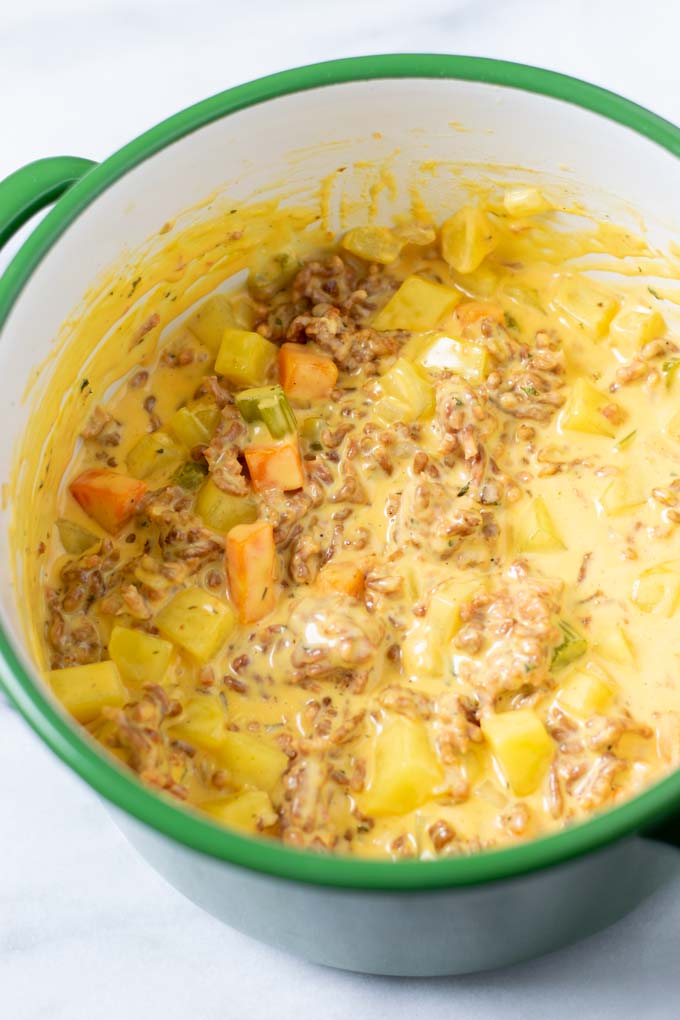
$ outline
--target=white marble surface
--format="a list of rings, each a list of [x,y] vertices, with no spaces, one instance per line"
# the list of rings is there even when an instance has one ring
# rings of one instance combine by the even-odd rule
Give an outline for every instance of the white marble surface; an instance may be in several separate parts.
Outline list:
[[[617,926],[575,947],[536,962],[493,974],[424,981],[365,978],[316,968],[259,945],[222,926],[191,905],[153,873],[126,844],[99,801],[39,743],[7,705],[0,701],[0,1015],[8,1020],[94,1020],[270,1018],[408,1018],[412,1017],[521,1020],[574,1018],[677,1017],[680,998],[680,854],[649,848],[649,866],[669,865],[675,876],[664,897],[657,896]],[[142,130],[181,107],[228,86],[286,66],[343,55],[408,50],[475,53],[541,64],[606,85],[680,121],[680,68],[677,57],[680,5],[674,0],[570,0],[569,4],[547,0],[341,0],[262,0],[256,5],[200,0],[25,0],[11,5],[0,2],[0,93],[2,100],[0,177],[30,159],[59,152],[100,158]]]

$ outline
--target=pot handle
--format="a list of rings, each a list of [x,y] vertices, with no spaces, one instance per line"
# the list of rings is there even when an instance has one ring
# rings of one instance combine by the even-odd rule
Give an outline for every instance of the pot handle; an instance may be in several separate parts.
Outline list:
[[[77,157],[62,156],[40,159],[28,164],[11,174],[0,182],[0,250],[17,230],[37,212],[56,200],[69,188],[97,164],[90,160]]]

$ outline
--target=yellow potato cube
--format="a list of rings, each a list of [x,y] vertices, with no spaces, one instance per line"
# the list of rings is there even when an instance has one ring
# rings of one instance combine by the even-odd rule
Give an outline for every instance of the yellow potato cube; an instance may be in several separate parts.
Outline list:
[[[536,496],[524,510],[519,518],[520,522],[517,528],[517,543],[519,552],[551,552],[564,550],[566,547],[554,523],[543,496]]]
[[[618,427],[602,413],[604,409],[610,407],[615,409],[618,405],[607,395],[602,393],[585,378],[579,376],[573,384],[567,401],[560,416],[560,424],[563,429],[607,436],[613,438],[616,433]]]
[[[605,680],[601,678],[593,671],[588,672],[588,666],[573,673],[561,684],[556,693],[556,701],[559,706],[570,714],[584,718],[603,713],[610,705],[614,697],[614,690]]]
[[[600,503],[608,516],[615,516],[629,511],[645,503],[647,499],[647,495],[639,482],[634,483],[627,475],[620,475],[612,480],[607,486],[600,498]]]
[[[641,573],[634,583],[631,597],[634,604],[642,611],[648,613],[657,613],[663,616],[670,617],[675,613],[680,602],[680,561],[669,561],[646,570]]]
[[[533,216],[548,211],[554,207],[544,196],[540,190],[534,187],[520,187],[511,189],[505,192],[503,198],[503,204],[509,215],[518,217]]]
[[[399,358],[394,364],[380,379],[380,384],[383,394],[400,402],[407,408],[409,417],[403,420],[412,421],[432,413],[434,409],[434,390],[431,382],[410,362],[404,358]]]
[[[350,230],[345,234],[342,240],[342,247],[351,253],[367,261],[382,264],[388,264],[394,262],[399,255],[405,242],[394,234],[389,228],[369,225],[357,227]]]
[[[598,341],[607,333],[609,325],[620,307],[618,302],[610,292],[585,277],[567,274],[559,279],[553,297],[553,303],[558,311],[565,315],[568,323],[586,333],[591,339]]]
[[[462,299],[462,293],[456,289],[426,280],[415,275],[407,278],[378,314],[373,323],[374,328],[380,330],[408,330],[416,332],[422,332],[433,329],[449,314]]]
[[[648,342],[664,335],[666,328],[665,320],[659,311],[651,307],[643,305],[639,305],[632,307],[624,307],[614,317],[609,326],[609,337],[612,344],[621,354],[627,357],[633,356]]]
[[[666,434],[676,442],[680,443],[680,411],[677,412],[670,418],[665,427]]]
[[[212,479],[208,478],[199,491],[196,502],[196,511],[207,526],[225,534],[238,524],[252,523],[257,519],[258,513],[255,501],[246,496],[240,496],[225,492],[215,485]]]
[[[398,422],[410,422],[412,419],[412,411],[405,403],[391,396],[385,396],[378,399],[373,406],[373,413],[376,419],[384,425],[388,425]]]
[[[448,581],[436,587],[431,594],[426,616],[415,621],[402,643],[402,664],[405,674],[414,679],[424,676],[442,677],[448,672],[447,663],[450,642],[462,625],[460,610],[462,604],[486,584],[482,578]]]
[[[361,809],[369,815],[381,816],[407,813],[420,806],[432,797],[436,788],[443,782],[443,772],[431,747],[424,724],[399,716],[388,722],[376,738],[372,772],[366,795],[362,798]]]
[[[595,649],[599,655],[612,662],[622,665],[633,664],[635,659],[634,652],[628,637],[620,625],[615,625],[606,628],[596,643]]]
[[[265,253],[251,270],[248,280],[248,290],[257,298],[264,301],[269,300],[277,293],[290,283],[300,268],[300,263],[293,251],[289,249],[280,251],[272,255]]]
[[[218,352],[225,330],[237,326],[229,298],[223,294],[215,294],[203,302],[187,321],[186,325],[198,340],[215,356]]]
[[[143,479],[153,477],[156,481],[167,480],[186,457],[186,450],[166,432],[161,430],[143,435],[129,451],[126,458],[127,469],[134,478]]]
[[[95,719],[104,707],[121,707],[127,699],[127,693],[115,662],[105,661],[53,670],[48,673],[48,680],[55,695],[69,713],[82,723],[87,723]]]
[[[267,793],[261,790],[254,790],[245,792],[229,798],[224,798],[202,806],[203,810],[222,824],[255,834],[277,823],[278,817]]]
[[[184,707],[182,715],[170,729],[170,733],[172,737],[186,742],[196,747],[209,752],[215,752],[221,747],[224,741],[226,732],[226,721],[224,709],[218,697],[206,694],[193,697],[188,700]]]
[[[241,786],[252,786],[271,793],[279,784],[289,764],[289,760],[285,753],[277,747],[258,736],[249,733],[228,731],[224,737],[217,753],[218,760],[226,767],[235,783]]]
[[[525,796],[535,791],[543,780],[554,755],[555,745],[537,714],[528,708],[483,716],[481,724],[482,731],[503,774],[516,796]]]
[[[414,358],[415,363],[426,369],[449,369],[470,382],[478,383],[486,379],[491,367],[489,354],[486,348],[481,345],[469,341],[456,339],[445,335],[427,339]]]
[[[197,587],[179,591],[158,613],[155,622],[162,635],[186,651],[200,662],[206,662],[215,655],[234,629],[236,622],[236,616],[231,606],[223,600]]]
[[[443,258],[452,269],[462,274],[467,274],[477,269],[486,257],[497,247],[498,241],[497,233],[488,215],[479,208],[468,206],[462,208],[443,224],[441,230],[441,249]]]
[[[231,383],[239,387],[251,387],[263,384],[271,373],[276,362],[279,348],[256,332],[229,328],[224,331],[215,364],[215,369],[218,374],[223,376]]]
[[[115,625],[111,633],[108,649],[111,660],[116,664],[124,681],[131,684],[152,683],[159,684],[163,681],[173,655],[173,646],[170,642],[136,629]]]

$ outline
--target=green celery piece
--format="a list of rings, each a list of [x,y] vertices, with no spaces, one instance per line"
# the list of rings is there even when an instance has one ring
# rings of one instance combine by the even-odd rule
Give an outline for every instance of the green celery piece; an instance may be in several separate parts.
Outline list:
[[[300,432],[302,437],[313,451],[319,451],[323,448],[322,433],[327,427],[327,423],[325,419],[318,417],[308,417],[301,423]]]
[[[177,469],[171,479],[172,483],[181,487],[189,491],[195,491],[202,485],[208,472],[207,464],[191,461],[187,461]]]
[[[69,554],[78,556],[93,548],[99,544],[100,540],[96,535],[83,528],[79,525],[67,519],[59,518],[56,523],[60,539],[65,551]]]
[[[551,668],[555,669],[559,669],[573,662],[584,654],[588,647],[586,639],[573,628],[565,620],[559,620],[559,626],[563,636],[563,640],[555,649],[552,657]]]
[[[295,431],[297,426],[297,422],[294,413],[282,388],[277,386],[249,388],[236,395],[236,405],[243,418],[248,422],[262,421],[267,427],[272,437],[276,439],[281,438]]]

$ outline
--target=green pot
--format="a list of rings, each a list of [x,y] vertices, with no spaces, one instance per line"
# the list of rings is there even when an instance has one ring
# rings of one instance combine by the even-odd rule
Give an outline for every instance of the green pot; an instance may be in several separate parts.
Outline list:
[[[235,201],[285,175],[299,183],[317,180],[341,163],[391,156],[395,177],[404,179],[421,159],[464,161],[470,166],[519,165],[562,180],[590,207],[615,215],[627,202],[642,212],[661,242],[680,235],[680,223],[672,221],[680,175],[680,130],[608,91],[550,72],[494,60],[430,55],[398,55],[348,59],[288,71],[222,93],[172,117],[99,164],[63,157],[31,163],[0,183],[0,244],[35,212],[56,199],[56,204],[22,247],[0,280],[0,403],[6,411],[0,444],[0,479],[8,478],[30,410],[20,397],[63,320],[78,303],[95,274],[114,262],[124,248],[134,249],[167,220],[231,180],[229,194]],[[451,974],[499,966],[553,950],[613,922],[665,882],[665,875],[647,872],[640,833],[678,844],[679,826],[658,827],[680,809],[680,773],[673,774],[628,803],[556,835],[506,849],[432,862],[383,862],[313,854],[227,832],[157,796],[107,758],[60,712],[37,677],[18,616],[23,593],[10,582],[9,507],[0,511],[0,672],[9,698],[47,744],[111,804],[119,826],[153,866],[196,903],[241,931],[315,961],[357,971],[399,975]],[[453,198],[450,182],[439,190],[442,211]],[[452,130],[453,119],[469,130]]]

